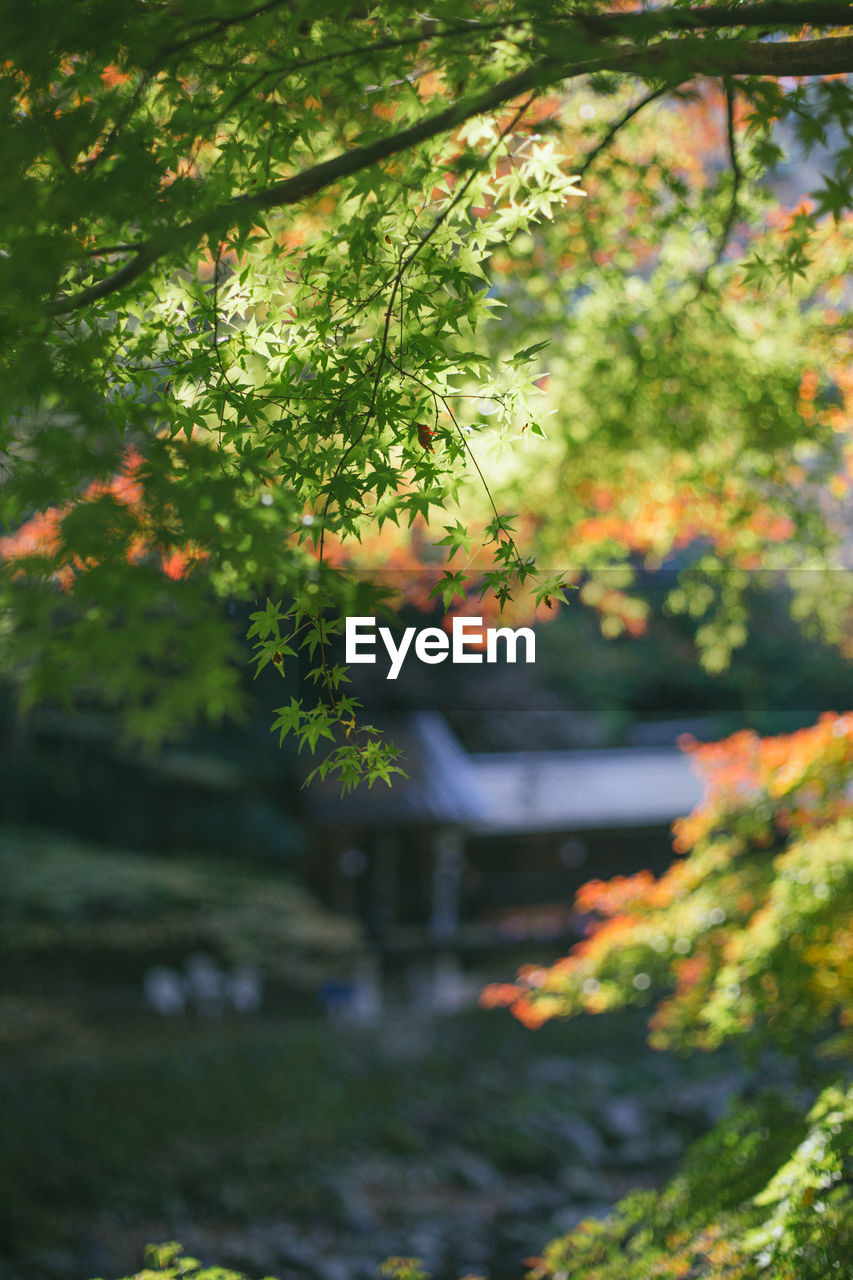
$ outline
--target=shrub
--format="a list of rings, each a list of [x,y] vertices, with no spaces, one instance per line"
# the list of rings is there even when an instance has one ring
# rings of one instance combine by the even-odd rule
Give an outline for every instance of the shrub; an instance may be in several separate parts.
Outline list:
[[[707,778],[707,796],[691,815],[675,824],[676,861],[659,880],[647,872],[584,886],[576,906],[590,917],[587,937],[552,968],[525,967],[514,984],[493,985],[483,995],[485,1005],[506,1005],[529,1027],[550,1020],[659,1000],[650,1021],[652,1044],[673,1049],[710,1048],[734,1039],[753,1052],[768,1044],[796,1055],[812,1087],[784,1100],[772,1095],[736,1105],[722,1124],[692,1151],[677,1178],[662,1192],[630,1196],[605,1222],[589,1220],[548,1246],[530,1274],[536,1280],[667,1280],[671,1278],[746,1280],[820,1280],[847,1273],[853,1249],[853,1158],[853,1088],[843,1078],[815,1091],[822,1064],[849,1050],[853,1025],[853,805],[849,792],[853,767],[853,716],[827,713],[811,728],[771,739],[743,731],[718,744],[683,743]]]

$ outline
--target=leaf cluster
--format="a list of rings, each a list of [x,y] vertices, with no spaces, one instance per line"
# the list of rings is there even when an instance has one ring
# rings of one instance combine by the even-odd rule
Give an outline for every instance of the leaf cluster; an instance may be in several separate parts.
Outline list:
[[[818,494],[826,480],[846,490],[849,389],[841,372],[850,328],[841,280],[849,266],[849,89],[836,77],[850,55],[844,4],[681,5],[630,14],[601,4],[435,4],[426,18],[398,0],[344,14],[333,0],[136,6],[122,14],[95,0],[59,12],[50,0],[2,9],[9,35],[2,76],[4,194],[0,206],[0,369],[6,390],[0,427],[3,653],[25,699],[82,695],[121,705],[135,735],[155,739],[200,715],[233,715],[240,707],[235,648],[223,604],[234,599],[298,601],[296,652],[342,611],[347,595],[323,572],[307,604],[303,585],[317,565],[343,564],[375,535],[441,525],[449,559],[485,528],[489,565],[449,569],[441,594],[455,602],[473,577],[505,607],[535,559],[552,566],[533,595],[546,605],[573,573],[638,556],[659,559],[703,538],[713,563],[792,562],[802,541],[822,553],[838,539]],[[801,145],[826,148],[822,188],[790,219],[774,210],[768,183],[783,167],[783,129]],[[311,749],[351,721],[320,648],[321,707],[277,723]],[[708,665],[724,663],[741,625],[733,598],[706,625]],[[508,509],[519,510],[523,540],[506,537]],[[814,87],[782,77],[819,75]]]

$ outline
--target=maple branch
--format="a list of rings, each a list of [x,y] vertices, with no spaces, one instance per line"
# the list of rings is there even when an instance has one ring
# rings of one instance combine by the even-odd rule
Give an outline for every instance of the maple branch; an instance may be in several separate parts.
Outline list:
[[[106,245],[87,249],[84,254],[85,257],[118,256],[136,252],[141,247],[137,244],[125,243],[123,244]]]
[[[597,38],[628,36],[636,40],[670,32],[763,27],[777,30],[783,27],[826,27],[850,25],[853,21],[853,3],[843,0],[759,0],[750,4],[707,5],[691,8],[671,6],[626,13],[604,13],[574,12],[571,18]]]
[[[494,111],[519,96],[568,79],[599,72],[665,77],[672,87],[699,76],[803,76],[837,74],[853,71],[853,37],[830,37],[806,41],[761,42],[736,39],[714,40],[686,36],[662,40],[647,47],[623,46],[568,64],[557,58],[545,57],[476,95],[461,100],[407,128],[313,165],[259,192],[239,195],[142,246],[136,256],[117,272],[75,293],[55,298],[47,304],[48,314],[65,315],[102,299],[132,283],[164,255],[199,242],[205,235],[221,235],[235,226],[248,224],[257,212],[299,203],[337,182],[462,125],[472,117]],[[751,5],[738,9],[739,14],[784,10],[803,12],[803,5]],[[853,4],[821,6],[818,2],[807,6],[816,13],[831,9],[844,12],[853,20]],[[659,11],[638,16],[659,18]]]
[[[731,80],[727,78],[725,87],[726,95],[726,127],[732,187],[729,207],[714,261],[714,266],[722,260],[735,224],[739,205],[739,194],[743,176],[738,154],[735,121],[735,92]]]
[[[731,175],[731,192],[727,212],[714,255],[699,276],[694,300],[698,300],[708,290],[711,271],[722,261],[735,226],[739,205],[739,197],[743,174],[738,153],[735,119],[735,89],[732,80],[726,76],[725,83],[726,109],[726,131],[729,160],[729,171]]]
[[[775,29],[808,25],[814,27],[847,25],[853,21],[853,5],[842,0],[757,0],[750,4],[705,5],[689,9],[673,6],[630,13],[595,13],[584,10],[569,10],[568,24],[582,27],[597,39],[627,35],[636,40],[672,32],[771,26]],[[289,5],[290,0],[266,0],[256,8],[210,20],[204,29],[160,50],[151,64],[156,66],[188,47],[215,38],[235,25],[247,25],[254,19]],[[402,41],[381,41],[364,49],[390,47],[413,40],[428,41],[450,35],[474,34],[535,22],[532,14],[514,13],[490,22],[471,21],[464,26],[441,28],[422,18],[418,34]]]
[[[49,314],[66,314],[103,298],[133,282],[170,249],[185,243],[195,243],[204,235],[227,229],[245,221],[256,211],[299,203],[339,181],[460,125],[473,116],[487,113],[545,82],[540,64],[535,64],[474,97],[462,100],[408,128],[369,144],[354,148],[302,171],[260,192],[239,195],[164,236],[162,240],[148,242],[130,263],[112,275],[74,294],[52,300],[48,305]],[[583,70],[595,69],[584,63]]]
[[[671,86],[667,84],[650,91],[637,102],[625,111],[609,128],[604,136],[587,154],[578,169],[578,177],[582,179],[596,159],[606,150],[620,131],[647,106],[662,96],[671,91]]]

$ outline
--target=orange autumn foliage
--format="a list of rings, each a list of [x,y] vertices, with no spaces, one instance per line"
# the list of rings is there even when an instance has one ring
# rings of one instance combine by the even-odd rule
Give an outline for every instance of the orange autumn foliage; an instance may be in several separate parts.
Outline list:
[[[652,1043],[662,1046],[693,1044],[706,1048],[760,1027],[776,1039],[798,1035],[800,1027],[828,1029],[834,1016],[843,1028],[853,1024],[853,714],[825,713],[814,725],[789,734],[763,738],[744,730],[719,743],[681,742],[706,782],[705,796],[692,814],[674,823],[675,851],[681,855],[660,878],[647,871],[584,885],[576,896],[575,911],[587,934],[567,956],[548,968],[523,966],[516,982],[488,986],[481,997],[485,1007],[506,1006],[528,1026],[581,1012],[598,1013],[628,1003],[646,1003],[654,990],[663,995],[650,1021]]]
[[[13,534],[0,539],[0,558],[13,565],[35,557],[48,562],[51,576],[63,590],[69,590],[78,574],[82,573],[96,561],[90,557],[85,559],[68,551],[63,541],[63,521],[72,511],[103,498],[109,498],[132,514],[137,530],[126,547],[126,560],[132,564],[154,557],[166,577],[176,580],[186,576],[205,555],[204,551],[188,544],[166,548],[152,545],[152,533],[145,502],[144,486],[140,474],[144,467],[144,458],[133,446],[125,448],[122,469],[108,481],[94,481],[87,486],[78,501],[63,508],[54,507],[31,517]]]

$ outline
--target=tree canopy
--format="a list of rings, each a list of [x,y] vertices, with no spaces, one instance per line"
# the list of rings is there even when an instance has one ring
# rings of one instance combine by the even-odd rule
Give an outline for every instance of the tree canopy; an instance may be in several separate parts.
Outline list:
[[[644,627],[643,604],[629,593],[632,565],[661,563],[690,546],[691,570],[669,604],[694,616],[706,663],[719,668],[744,634],[742,591],[750,571],[806,568],[795,607],[843,641],[847,610],[843,579],[818,574],[843,562],[844,504],[851,476],[850,246],[853,5],[815,1],[654,5],[439,0],[423,13],[395,0],[375,5],[273,0],[246,8],[232,0],[4,2],[1,240],[3,657],[25,700],[78,691],[121,704],[133,733],[152,738],[203,713],[219,717],[240,705],[239,656],[225,602],[258,601],[251,633],[259,666],[313,653],[318,705],[293,701],[276,724],[312,745],[341,728],[353,737],[335,761],[345,778],[387,776],[389,757],[353,716],[357,709],[326,649],[340,617],[387,596],[359,572],[380,566],[431,571],[395,581],[457,609],[485,592],[481,606],[546,615],[573,585],[610,633]]]

